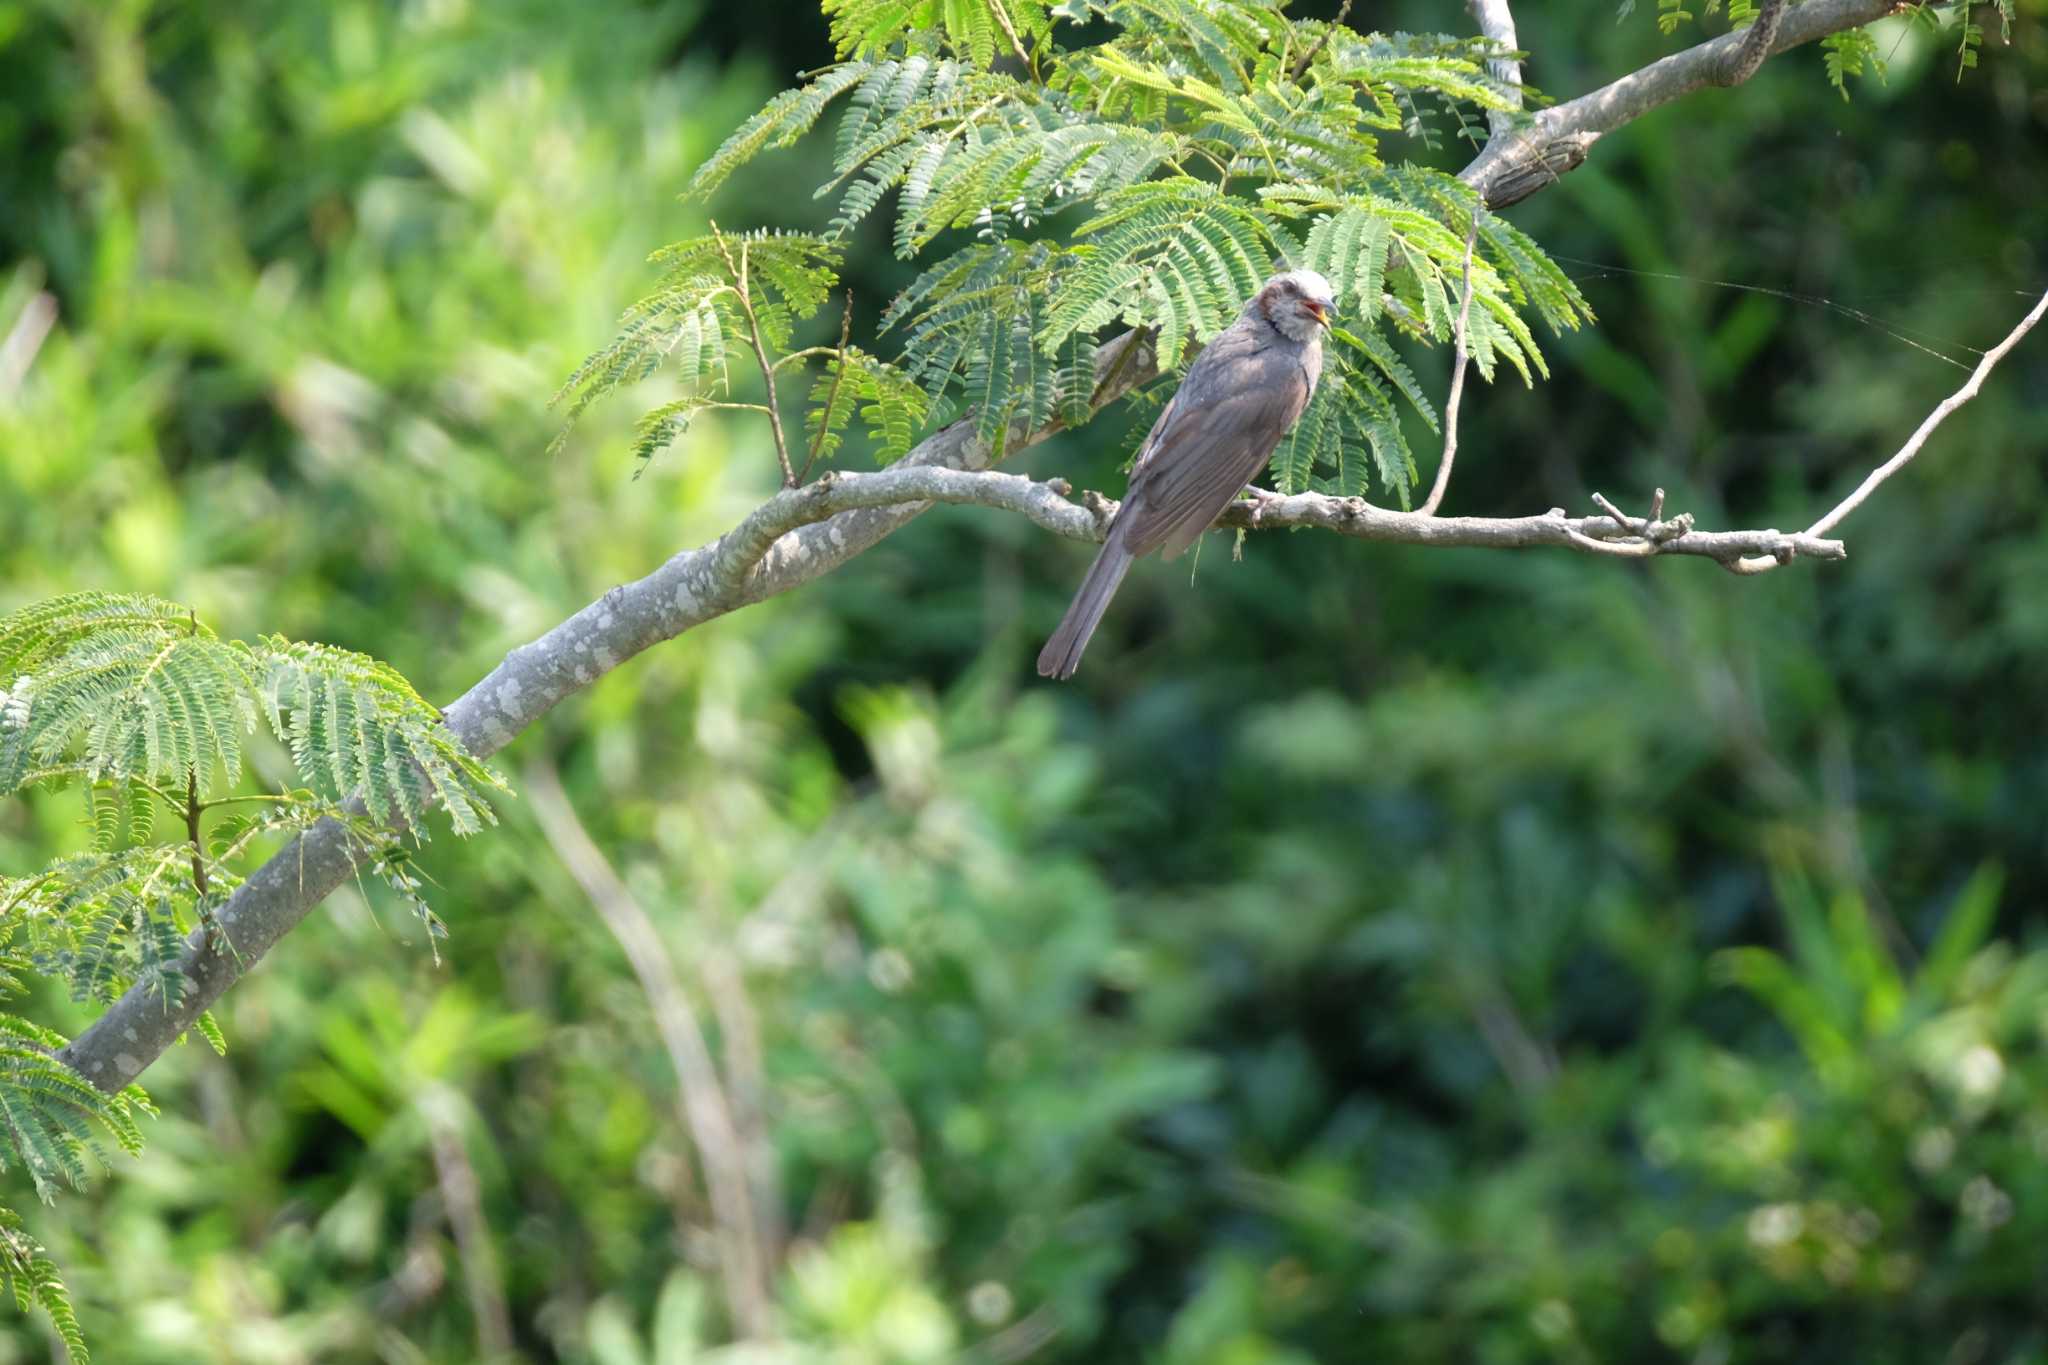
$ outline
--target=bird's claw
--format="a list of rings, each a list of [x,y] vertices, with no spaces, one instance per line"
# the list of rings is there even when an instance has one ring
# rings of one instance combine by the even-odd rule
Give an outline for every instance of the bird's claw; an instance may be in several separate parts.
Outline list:
[[[1248,515],[1249,523],[1254,529],[1258,528],[1266,509],[1273,504],[1283,500],[1280,495],[1256,486],[1248,486],[1244,491],[1249,504]]]

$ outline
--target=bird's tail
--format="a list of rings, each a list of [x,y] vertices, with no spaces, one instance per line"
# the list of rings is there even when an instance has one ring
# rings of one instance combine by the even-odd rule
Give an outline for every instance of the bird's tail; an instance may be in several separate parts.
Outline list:
[[[1114,527],[1071,602],[1065,616],[1038,656],[1037,672],[1043,676],[1064,680],[1072,677],[1091,638],[1134,558],[1124,545],[1120,528]]]

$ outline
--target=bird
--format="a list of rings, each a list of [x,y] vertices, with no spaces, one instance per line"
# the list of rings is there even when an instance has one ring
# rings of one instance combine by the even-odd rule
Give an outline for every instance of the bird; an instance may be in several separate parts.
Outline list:
[[[1312,269],[1284,270],[1268,279],[1232,323],[1207,343],[1149,432],[1132,467],[1127,495],[1111,522],[1103,546],[1060,623],[1037,658],[1037,673],[1060,681],[1073,677],[1090,639],[1134,559],[1158,549],[1171,559],[1187,549],[1266,465],[1275,447],[1304,411],[1316,389],[1323,363],[1322,340],[1336,306],[1331,282]]]

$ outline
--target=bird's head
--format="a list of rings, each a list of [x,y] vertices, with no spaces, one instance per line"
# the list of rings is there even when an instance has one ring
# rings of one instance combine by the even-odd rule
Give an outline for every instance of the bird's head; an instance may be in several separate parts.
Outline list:
[[[1291,270],[1272,276],[1251,303],[1269,323],[1291,340],[1304,343],[1328,325],[1335,310],[1334,290],[1328,280],[1313,270]]]

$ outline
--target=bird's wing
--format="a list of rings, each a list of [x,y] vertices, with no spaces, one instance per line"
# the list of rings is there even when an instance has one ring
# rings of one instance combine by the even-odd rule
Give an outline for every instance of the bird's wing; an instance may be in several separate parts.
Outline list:
[[[1277,348],[1218,367],[1205,377],[1192,373],[1150,438],[1142,466],[1134,471],[1125,544],[1136,556],[1164,547],[1168,558],[1180,553],[1196,540],[1266,463],[1275,447],[1306,406],[1311,388],[1298,356],[1279,354]]]

